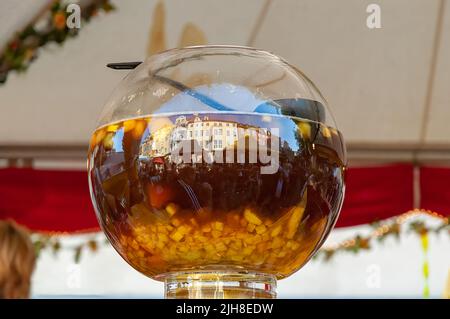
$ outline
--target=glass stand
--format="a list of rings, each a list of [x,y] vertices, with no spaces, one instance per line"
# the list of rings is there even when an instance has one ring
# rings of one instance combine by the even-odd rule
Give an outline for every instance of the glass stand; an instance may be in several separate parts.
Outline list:
[[[165,298],[170,299],[265,299],[272,299],[276,298],[276,277],[272,275],[255,273],[222,272],[207,271],[203,272],[177,272],[165,274],[158,278],[165,282]]]

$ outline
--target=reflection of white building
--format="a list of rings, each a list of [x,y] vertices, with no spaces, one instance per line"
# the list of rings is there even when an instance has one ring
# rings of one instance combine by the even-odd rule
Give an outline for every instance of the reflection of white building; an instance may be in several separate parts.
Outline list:
[[[227,147],[232,146],[239,137],[238,127],[238,123],[229,121],[225,121],[211,120],[206,116],[203,117],[195,116],[194,120],[187,124],[187,139],[197,141],[202,148],[208,150],[221,150]]]
[[[155,131],[151,132],[141,146],[141,155],[153,157],[158,157],[167,155],[178,148],[183,141],[191,141],[198,145],[203,149],[209,151],[219,151],[235,145],[238,140],[248,137],[256,141],[261,145],[265,145],[270,134],[267,129],[251,126],[231,121],[223,120],[210,120],[208,116],[200,116],[196,115],[190,119],[185,116],[180,116],[176,118],[174,125],[167,125]]]
[[[179,144],[184,140],[186,140],[187,136],[187,126],[188,122],[187,121],[186,116],[179,116],[175,121],[175,125],[171,134],[170,149],[172,150],[178,147]]]
[[[162,157],[170,153],[171,149],[170,144],[171,146],[171,134],[174,128],[174,125],[166,125],[151,133],[144,141],[141,146],[141,150],[140,154],[152,157]]]

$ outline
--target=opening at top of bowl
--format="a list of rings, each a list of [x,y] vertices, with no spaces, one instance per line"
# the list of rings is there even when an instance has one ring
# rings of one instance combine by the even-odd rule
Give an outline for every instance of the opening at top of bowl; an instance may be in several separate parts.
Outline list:
[[[130,118],[161,114],[198,113],[207,113],[216,112],[269,114],[273,116],[290,116],[324,124],[336,128],[334,120],[328,108],[326,101],[316,86],[299,70],[281,58],[269,52],[250,47],[221,45],[210,45],[208,46],[195,46],[168,50],[152,56],[148,58],[134,70],[130,71],[118,86],[108,100],[99,121],[98,126],[104,125]]]

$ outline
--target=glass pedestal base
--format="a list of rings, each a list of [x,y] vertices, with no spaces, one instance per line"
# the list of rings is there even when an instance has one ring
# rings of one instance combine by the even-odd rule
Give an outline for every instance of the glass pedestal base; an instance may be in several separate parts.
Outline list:
[[[264,299],[272,299],[276,298],[276,279],[273,275],[254,273],[247,273],[219,272],[209,271],[207,272],[178,272],[166,274],[160,277],[165,283],[165,298],[170,299]]]

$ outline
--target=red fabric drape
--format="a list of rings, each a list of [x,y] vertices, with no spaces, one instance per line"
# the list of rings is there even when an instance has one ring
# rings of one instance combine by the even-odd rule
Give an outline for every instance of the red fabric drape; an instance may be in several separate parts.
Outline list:
[[[421,207],[434,211],[446,216],[450,215],[450,168],[436,167],[421,167],[420,173],[421,179],[420,178],[421,194]]]
[[[8,168],[0,170],[0,219],[12,218],[31,229],[52,232],[73,232],[99,229],[90,199],[86,172],[80,171],[56,171]],[[413,165],[386,165],[388,166],[353,168],[348,169],[346,179],[346,195],[343,208],[337,226],[340,227],[368,223],[401,214],[413,208]],[[450,216],[450,168],[438,168],[424,167],[421,172],[422,200],[422,208],[431,210]]]
[[[413,166],[406,164],[399,164],[397,165],[391,165],[375,167],[357,167],[348,169],[346,177],[346,194],[341,214],[336,226],[341,227],[368,223],[401,214],[413,208]]]
[[[72,232],[99,229],[89,195],[87,173],[78,171],[66,171],[22,169],[7,168],[9,169],[0,169],[0,219],[11,218],[33,230],[53,232]]]

